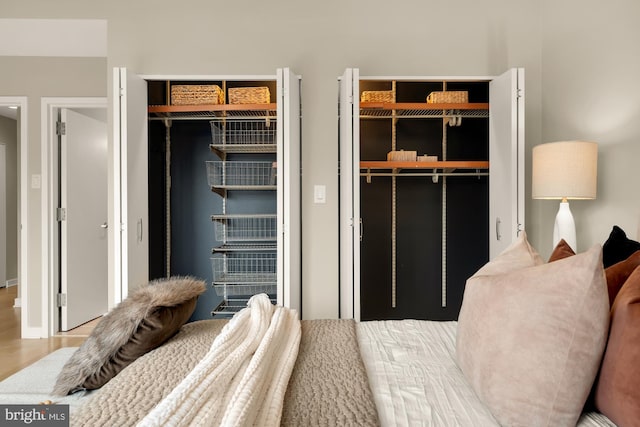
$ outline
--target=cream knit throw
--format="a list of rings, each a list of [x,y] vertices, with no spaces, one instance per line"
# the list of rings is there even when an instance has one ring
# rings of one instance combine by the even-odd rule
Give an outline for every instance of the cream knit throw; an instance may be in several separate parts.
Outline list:
[[[247,307],[236,314],[215,339],[208,353],[172,392],[159,403],[138,425],[142,427],[156,426],[276,426],[280,424],[285,391],[297,356],[301,334],[297,311],[272,305],[266,294],[252,296]]]

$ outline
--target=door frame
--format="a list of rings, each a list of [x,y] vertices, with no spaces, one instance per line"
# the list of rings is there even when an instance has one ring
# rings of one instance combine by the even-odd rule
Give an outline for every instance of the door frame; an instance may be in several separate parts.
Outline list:
[[[19,106],[18,151],[18,158],[20,169],[18,176],[20,215],[18,219],[20,225],[18,235],[18,246],[19,250],[18,259],[18,295],[15,301],[15,307],[21,307],[21,338],[38,338],[42,335],[39,327],[29,327],[27,319],[29,306],[28,295],[28,266],[27,262],[28,246],[27,232],[28,228],[27,208],[28,192],[27,183],[28,147],[27,133],[28,127],[28,101],[26,96],[0,96],[0,105],[5,106]]]
[[[42,97],[41,102],[41,188],[42,226],[43,243],[41,250],[43,280],[41,285],[42,305],[42,337],[54,336],[58,331],[58,313],[56,299],[58,283],[58,259],[57,244],[58,240],[57,229],[56,209],[57,191],[56,184],[58,180],[57,173],[57,154],[54,149],[57,145],[56,125],[58,108],[80,109],[85,108],[101,108],[108,109],[107,97]]]

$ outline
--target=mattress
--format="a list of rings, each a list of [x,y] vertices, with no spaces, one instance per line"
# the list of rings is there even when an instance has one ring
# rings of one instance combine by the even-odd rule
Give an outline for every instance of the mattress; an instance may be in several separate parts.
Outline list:
[[[361,322],[357,324],[357,336],[380,421],[381,426],[500,426],[477,396],[464,377],[455,360],[456,322],[442,322],[411,320]],[[579,419],[578,427],[616,427],[606,417],[597,413],[586,413]]]

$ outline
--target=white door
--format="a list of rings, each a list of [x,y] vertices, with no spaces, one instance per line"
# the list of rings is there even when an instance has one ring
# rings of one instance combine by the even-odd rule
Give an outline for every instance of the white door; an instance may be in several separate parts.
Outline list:
[[[300,87],[298,77],[287,68],[277,69],[277,115],[280,122],[277,129],[278,140],[277,159],[277,213],[278,219],[277,258],[277,297],[278,303],[290,308],[296,309],[301,316],[301,226],[300,143]]]
[[[148,281],[148,184],[147,89],[147,84],[145,80],[123,68],[114,68],[114,75],[114,194],[114,211],[115,223],[120,225],[120,229],[114,232],[114,271],[115,303],[127,297],[129,291]]]
[[[60,109],[61,120],[66,126],[60,140],[60,192],[61,206],[63,210],[60,237],[61,250],[60,255],[61,291],[66,301],[61,308],[61,330],[66,331],[104,314],[107,310],[107,218],[108,214],[107,201],[107,132],[106,115],[103,121],[69,109]]]
[[[489,85],[490,105],[489,144],[490,161],[489,192],[490,197],[489,220],[490,256],[491,260],[510,245],[516,238],[520,230],[524,230],[524,70],[520,68],[510,70],[492,80]]]
[[[360,202],[359,133],[359,69],[346,69],[340,80],[339,99],[340,118],[339,151],[340,226],[340,318],[360,319]]]

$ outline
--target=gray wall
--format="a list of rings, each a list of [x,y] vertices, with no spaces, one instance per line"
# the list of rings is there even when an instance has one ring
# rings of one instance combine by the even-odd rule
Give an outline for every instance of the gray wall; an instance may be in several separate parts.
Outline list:
[[[17,236],[18,224],[17,220],[18,204],[18,196],[17,175],[18,171],[17,150],[17,121],[6,117],[0,116],[0,143],[5,144],[6,148],[6,256],[6,280],[16,279],[18,275],[18,247]]]
[[[528,146],[542,142],[572,139],[592,140],[599,143],[598,192],[596,201],[571,201],[571,207],[576,223],[579,251],[585,250],[597,242],[605,242],[614,223],[623,228],[631,238],[639,238],[640,196],[637,185],[640,181],[640,170],[637,165],[640,155],[640,56],[637,52],[640,38],[640,3],[634,0],[618,0],[608,3],[593,1],[565,0],[560,2],[548,2],[545,10],[541,36],[543,53],[541,78],[543,90],[542,103],[542,137],[540,141],[529,141]],[[533,234],[532,238],[542,251],[551,252],[553,222],[558,206],[557,201],[536,201],[531,202],[528,210],[529,228]]]
[[[159,0],[88,2],[77,0],[8,2],[1,0],[4,18],[103,18],[108,20],[108,56],[106,69],[122,65],[141,74],[273,74],[277,67],[287,66],[302,75],[303,111],[303,311],[306,318],[336,317],[338,312],[338,275],[337,78],[346,67],[359,67],[362,75],[494,75],[516,65],[526,68],[526,127],[527,169],[531,163],[530,154],[532,146],[552,140],[582,138],[601,142],[598,200],[571,203],[576,218],[580,250],[605,239],[614,222],[636,235],[640,202],[637,194],[638,170],[630,162],[638,157],[640,131],[638,122],[640,59],[633,44],[640,40],[640,5],[634,0],[613,0],[605,5],[598,1],[500,0],[442,2],[402,0],[393,3],[377,0],[302,2],[292,0],[216,2],[197,0],[179,3]],[[546,257],[550,252],[552,226],[558,203],[530,200],[530,176],[527,172],[527,229],[532,241]],[[313,184],[327,185],[327,204],[312,204]],[[33,174],[38,170],[37,136],[30,135],[30,166]],[[16,83],[25,88],[30,85],[32,67],[24,68]],[[37,243],[39,236],[38,214],[30,212],[30,223]],[[39,272],[39,253],[31,254],[35,268]],[[103,94],[99,82],[94,90]],[[39,208],[39,200],[29,200]]]

